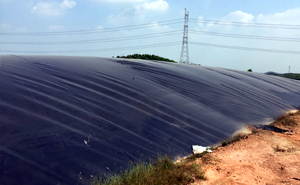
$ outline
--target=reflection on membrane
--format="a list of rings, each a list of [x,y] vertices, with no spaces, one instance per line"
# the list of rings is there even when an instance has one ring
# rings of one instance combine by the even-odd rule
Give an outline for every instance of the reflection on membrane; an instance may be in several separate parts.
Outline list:
[[[154,61],[99,58],[91,57],[36,56],[1,56],[0,83],[0,184],[77,184],[79,171],[85,179],[99,171],[108,173],[116,172],[127,165],[131,161],[138,160],[142,155],[145,159],[164,153],[176,156],[185,156],[191,153],[191,145],[210,146],[230,136],[244,125],[262,122],[267,118],[275,118],[288,110],[295,109],[300,105],[300,82],[292,80],[261,74],[209,67],[187,65]]]

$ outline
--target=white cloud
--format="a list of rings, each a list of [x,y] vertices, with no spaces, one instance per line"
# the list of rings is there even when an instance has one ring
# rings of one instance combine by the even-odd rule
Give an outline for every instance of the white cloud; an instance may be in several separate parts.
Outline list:
[[[135,15],[138,19],[139,20],[143,20],[147,14],[155,12],[164,12],[168,10],[169,8],[169,6],[167,2],[163,0],[156,0],[158,1],[148,2],[148,1],[137,5],[133,8],[135,8]]]
[[[143,22],[145,17],[151,13],[162,13],[168,10],[169,9],[169,5],[166,0],[95,0],[93,1],[108,2],[114,3],[117,2],[120,7],[121,5],[123,10],[119,11],[118,14],[112,14],[107,17],[107,22],[112,25],[122,25],[127,24],[130,22]]]
[[[146,2],[142,4],[136,5],[135,8],[137,12],[141,12],[145,10],[158,11],[165,11],[169,9],[169,6],[167,2],[163,0],[158,0],[156,1],[150,2]]]
[[[226,16],[221,19],[224,20],[233,22],[237,22],[250,23],[253,21],[254,17],[252,14],[250,14],[240,11],[235,11],[230,13]]]
[[[274,13],[276,14],[271,14],[267,15],[259,14],[255,19],[256,22],[265,23],[282,24],[300,24],[300,8],[293,8],[295,9],[290,9],[284,12]]]
[[[101,25],[100,25],[95,28],[101,30],[105,28]]]
[[[2,23],[1,25],[0,23],[0,28],[3,29],[7,29],[11,28],[11,25],[6,23]]]
[[[220,19],[220,20],[229,22],[227,28],[232,28],[230,22],[234,22],[253,23],[276,24],[282,24],[299,25],[300,23],[300,8],[293,8],[295,9],[290,9],[286,11],[267,15],[261,14],[254,16],[251,14],[245,12],[239,11],[232,12],[225,16],[221,18]],[[200,21],[204,19],[203,16],[199,16],[198,19],[198,26],[201,28],[205,27],[206,28],[213,25],[213,21],[206,24]],[[225,26],[220,26],[214,25],[214,27],[223,28],[225,28]]]
[[[284,11],[271,14],[264,14],[254,15],[250,12],[234,11],[222,17],[216,17],[215,20],[226,21],[226,25],[222,25],[217,22],[204,22],[202,25],[201,19],[205,20],[210,19],[200,16],[198,18],[198,22],[197,29],[203,31],[231,34],[252,35],[258,36],[275,37],[300,38],[300,32],[296,29],[278,29],[268,25],[266,28],[260,27],[234,26],[233,22],[272,24],[300,25],[300,8],[295,8]],[[200,58],[207,63],[202,65],[212,65],[210,62],[215,61],[214,65],[222,67],[233,68],[256,68],[256,71],[262,72],[270,70],[278,71],[282,70],[280,66],[284,66],[285,64],[287,70],[289,65],[295,65],[299,57],[295,55],[280,54],[261,52],[254,52],[215,48],[211,47],[203,47],[203,52],[199,55],[196,49],[191,49],[191,53],[194,52],[194,59]],[[201,42],[225,45],[237,46],[255,48],[282,50],[298,50],[298,43],[292,42],[284,42],[269,40],[225,37],[219,37],[211,35],[191,34],[190,36],[191,40]],[[211,55],[212,52],[219,54],[216,55]],[[221,55],[222,60],[219,60]],[[240,62],[242,59],[243,63]]]
[[[156,30],[167,29],[168,27],[167,26],[163,26],[159,25],[157,21],[152,22],[149,26],[150,28]]]
[[[97,1],[105,2],[118,3],[138,3],[146,1],[147,0],[94,0]]]
[[[59,4],[61,5],[60,6],[63,8],[69,8],[69,9],[73,8],[76,4],[76,2],[75,1],[65,0]]]
[[[17,32],[25,32],[29,29],[26,27],[19,27],[15,30],[17,30]]]
[[[60,16],[64,14],[65,14],[68,9],[72,9],[75,5],[76,7],[76,2],[71,0],[64,0],[61,2],[38,2],[37,5],[32,8],[31,12],[43,15],[52,16]]]
[[[203,16],[199,16],[198,19],[198,24],[201,28],[202,27],[204,26],[203,21],[204,17]]]
[[[124,16],[120,15],[109,15],[107,18],[108,23],[114,25],[122,25],[127,23],[129,19],[130,18],[125,15]]]
[[[148,3],[147,2],[142,5],[144,9],[148,10],[161,11],[165,11],[169,9],[169,6],[167,2],[163,0],[159,0],[157,1],[156,1]]]
[[[48,28],[51,30],[56,31],[64,29],[63,28],[63,26],[57,25],[50,25]]]

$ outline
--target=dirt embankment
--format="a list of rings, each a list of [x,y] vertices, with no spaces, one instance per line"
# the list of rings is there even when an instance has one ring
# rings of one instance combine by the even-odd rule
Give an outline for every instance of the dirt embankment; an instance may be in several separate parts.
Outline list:
[[[259,184],[270,185],[285,184],[300,185],[300,112],[293,113],[276,120],[272,125],[279,128],[284,129],[289,131],[281,133],[249,127],[252,132],[252,134],[245,135],[242,140],[229,145],[225,147],[220,147],[203,158],[196,159],[193,163],[201,165],[205,173],[207,180],[203,181],[200,180],[193,183],[195,185],[252,185]]]

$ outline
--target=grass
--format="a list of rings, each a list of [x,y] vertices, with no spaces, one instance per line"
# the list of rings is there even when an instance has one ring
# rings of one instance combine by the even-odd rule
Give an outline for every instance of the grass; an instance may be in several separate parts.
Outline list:
[[[277,118],[275,120],[271,125],[275,125],[276,124],[284,126],[291,127],[298,126],[297,122],[293,119],[290,117],[294,115],[295,114],[286,114],[288,115],[284,115]]]
[[[189,162],[193,161],[199,158],[201,158],[208,154],[207,150],[206,152],[205,150],[204,152],[192,155],[186,158],[186,161]]]
[[[91,184],[94,185],[154,185],[175,184],[179,185],[184,184],[188,184],[194,182],[194,179],[205,179],[204,172],[199,165],[192,163],[192,164],[185,162],[178,163],[174,163],[169,156],[165,155],[166,156],[159,156],[156,162],[151,162],[147,163],[142,161],[135,163],[130,164],[128,168],[118,174],[113,175],[109,176],[107,174],[104,178],[98,177],[93,178]]]
[[[258,133],[259,131],[257,129],[253,129],[250,131],[254,134]]]
[[[273,148],[275,152],[285,152],[287,151],[283,148],[279,147],[279,145],[278,145],[274,148]]]
[[[240,134],[236,135],[226,140],[221,143],[222,146],[226,146],[233,143],[240,141],[242,139],[244,139],[248,137],[249,136],[241,135],[243,134]]]
[[[218,162],[218,161],[210,156],[207,151],[202,153],[190,156],[180,162],[173,162],[170,156],[159,156],[155,162],[151,161],[147,163],[148,162],[139,161],[136,163],[131,163],[128,168],[124,170],[117,174],[111,175],[102,175],[92,178],[91,185],[169,185],[173,184],[178,185],[188,184],[192,183],[197,179],[205,180],[205,173],[200,165],[193,163],[197,158],[201,158],[203,164],[208,164]],[[280,124],[286,126],[296,126],[297,124],[295,120],[290,117],[294,115],[286,115],[278,118],[272,124]],[[238,134],[222,142],[221,145],[224,146],[237,142],[248,137],[248,135]],[[286,149],[281,147],[280,148],[278,144],[274,149],[275,152],[292,152],[296,150],[293,148],[288,148]],[[253,135],[258,132],[255,128],[252,131]],[[214,150],[218,148],[215,146]]]
[[[128,168],[124,170],[117,174],[111,175],[107,175],[95,177],[91,180],[91,185],[169,185],[173,184],[178,185],[183,185],[193,183],[197,179],[201,180],[205,180],[205,173],[200,165],[194,163],[195,159],[201,158],[203,164],[208,164],[212,163],[217,160],[211,157],[208,152],[203,152],[203,153],[192,155],[188,157],[180,162],[174,163],[170,157],[166,155],[164,156],[159,156],[155,162],[151,161],[148,163],[141,161],[134,163],[130,164]],[[223,142],[222,141],[222,146],[227,146],[227,145],[241,140],[247,137],[247,136],[239,134]]]
[[[277,144],[278,145],[274,148],[273,148],[275,152],[293,152],[297,150],[293,147],[291,148],[286,147],[286,149],[281,147]]]

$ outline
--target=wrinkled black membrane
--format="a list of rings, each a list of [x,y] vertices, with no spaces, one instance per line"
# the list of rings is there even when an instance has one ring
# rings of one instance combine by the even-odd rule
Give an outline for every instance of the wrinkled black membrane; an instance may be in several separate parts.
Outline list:
[[[274,118],[286,111],[300,106],[300,83],[292,80],[260,74],[216,68],[150,61],[78,57],[40,56],[1,56],[0,79],[0,184],[8,185],[21,184],[77,184],[80,171],[86,179],[99,171],[108,173],[117,171],[122,167],[126,167],[129,161],[139,159],[142,155],[147,159],[159,153],[167,153],[174,156],[190,154],[190,146],[194,144],[206,146],[217,142],[229,136],[246,124],[259,124],[267,118]]]

